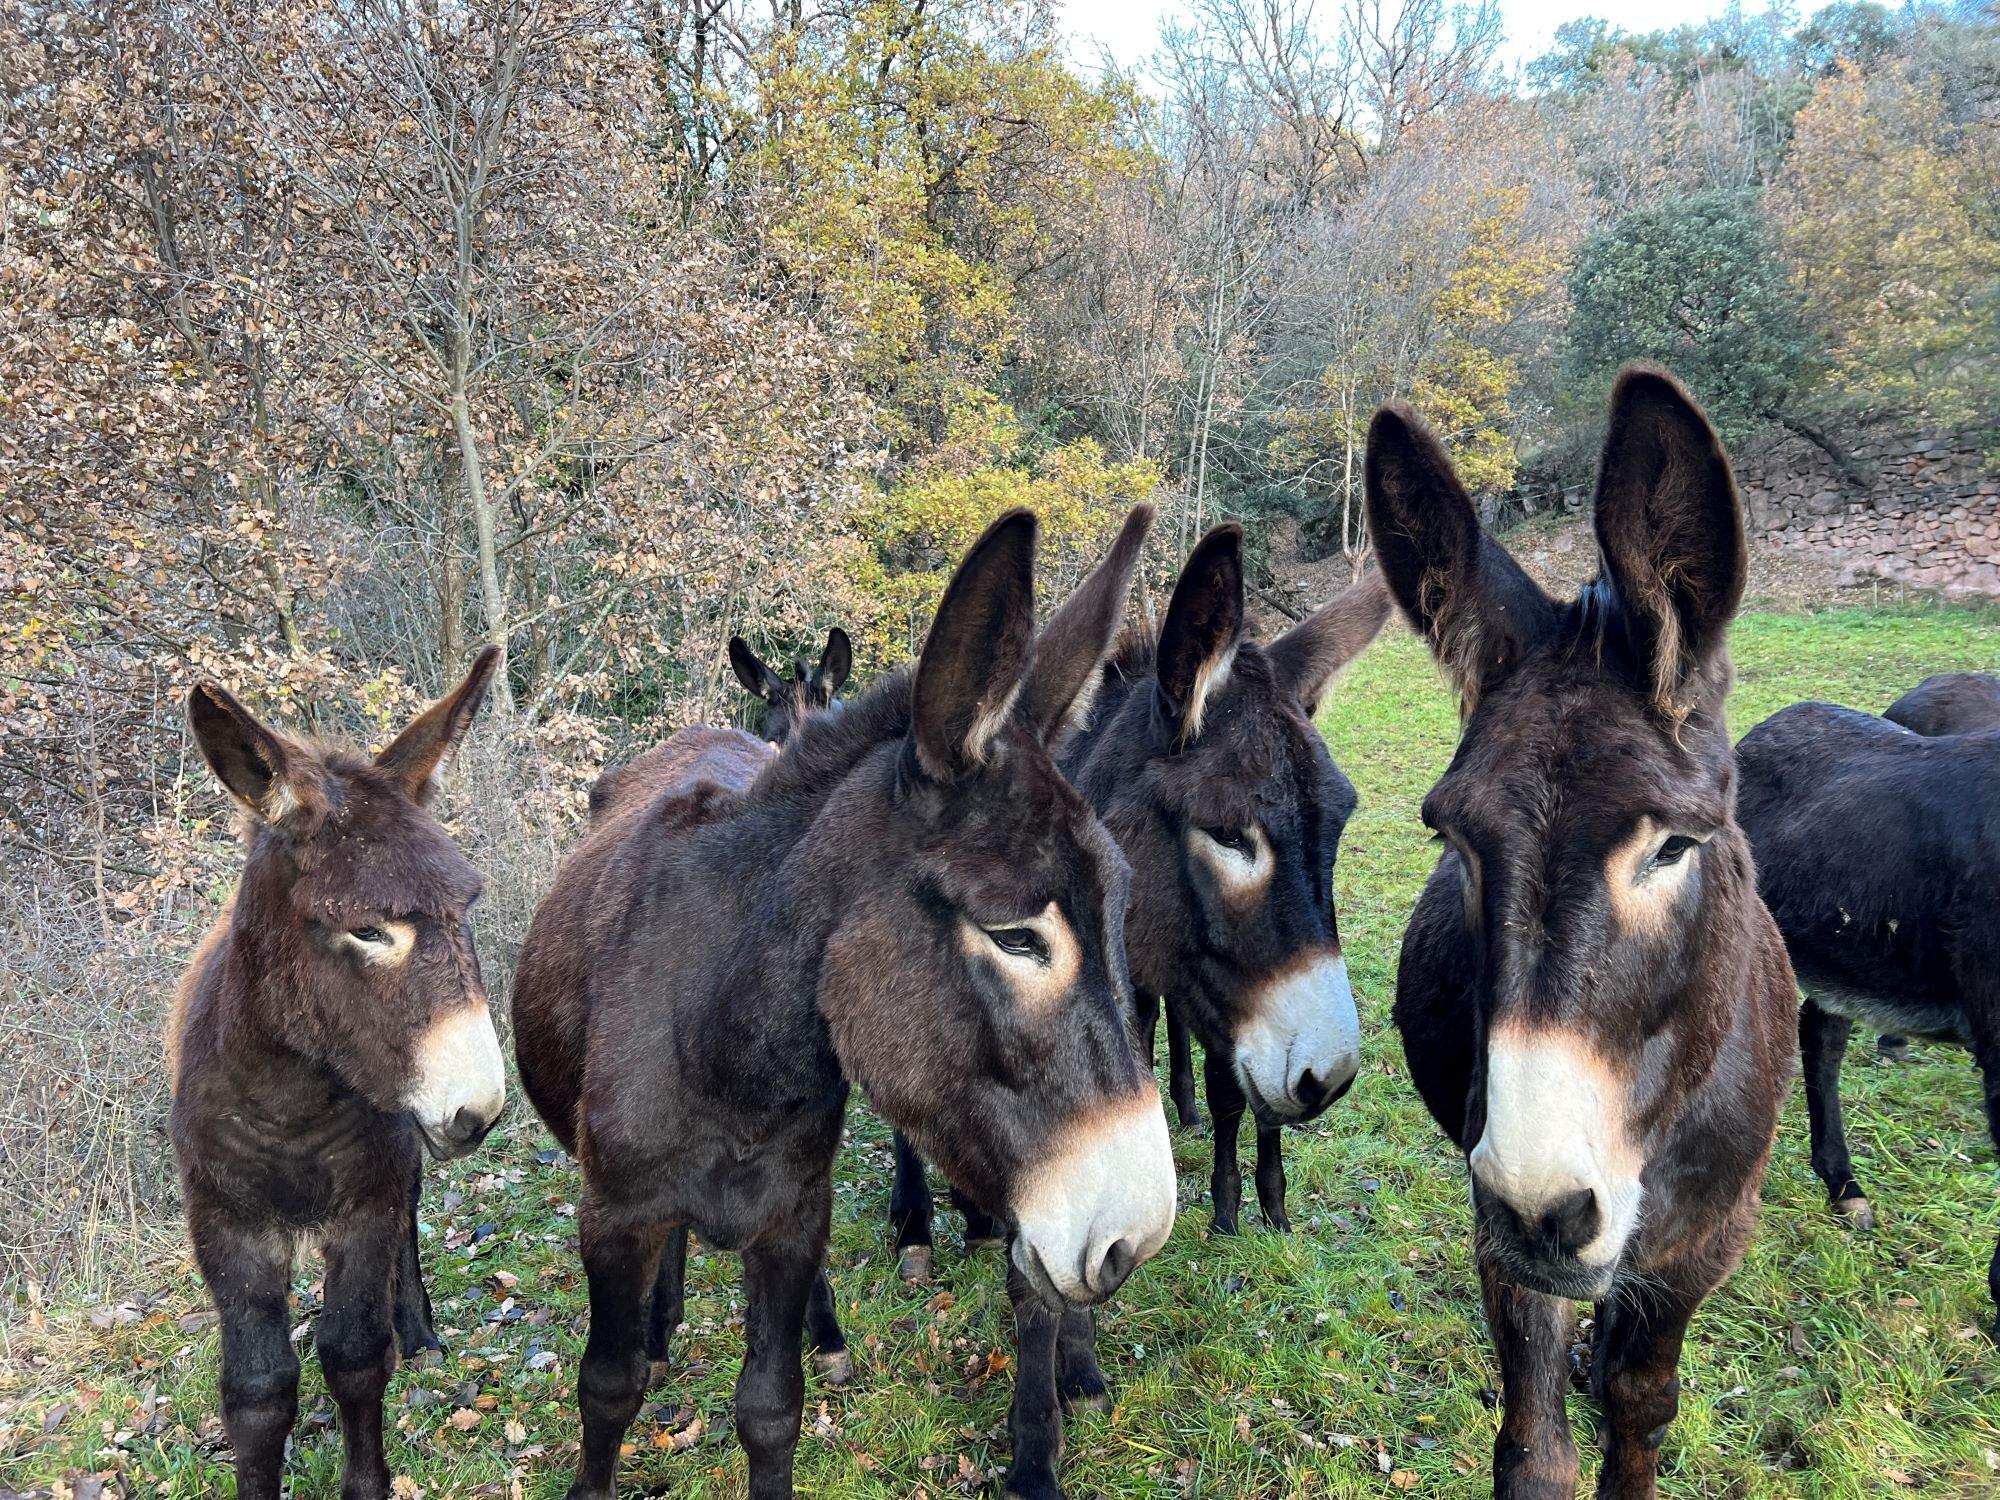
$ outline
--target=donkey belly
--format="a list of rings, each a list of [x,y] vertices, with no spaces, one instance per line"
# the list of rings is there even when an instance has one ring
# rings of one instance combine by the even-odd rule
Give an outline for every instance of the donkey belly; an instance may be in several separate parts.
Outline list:
[[[1833,964],[1804,955],[1794,955],[1800,987],[1822,1009],[1887,1033],[1898,1033],[1970,1045],[1970,1035],[1965,1010],[1957,995],[1944,987],[1886,967]]]

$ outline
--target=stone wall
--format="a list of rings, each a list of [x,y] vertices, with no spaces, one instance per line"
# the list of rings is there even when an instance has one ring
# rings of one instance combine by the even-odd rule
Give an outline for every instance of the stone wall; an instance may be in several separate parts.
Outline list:
[[[1852,457],[1871,472],[1872,483],[1862,486],[1847,479],[1819,447],[1793,434],[1737,456],[1736,472],[1758,539],[1783,551],[1807,553],[1833,568],[1840,585],[1880,581],[1955,600],[2000,600],[2000,475],[1985,463],[1979,436],[1968,434],[1907,435],[1876,428],[1853,437]]]

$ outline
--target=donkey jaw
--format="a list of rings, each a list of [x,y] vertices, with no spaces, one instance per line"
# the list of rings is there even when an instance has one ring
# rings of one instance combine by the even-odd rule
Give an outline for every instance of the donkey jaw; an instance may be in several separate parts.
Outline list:
[[[432,1152],[442,1160],[463,1156],[475,1149],[501,1113],[505,1096],[504,1062],[487,1003],[483,999],[463,1005],[436,1020],[420,1037],[414,1050],[413,1079],[401,1102],[415,1120]]]
[[[1166,1241],[1174,1219],[1176,1178],[1167,1126],[1157,1091],[1148,1079],[1139,1092],[1056,1134],[1048,1158],[1028,1172],[1014,1194],[1013,1265],[1045,1301],[1087,1307],[1105,1301],[1139,1264],[1152,1257]]]
[[[1237,1035],[1232,1059],[1236,1076],[1260,1124],[1267,1127],[1310,1120],[1345,1094],[1359,1072],[1360,1061],[1359,1019],[1343,958],[1337,953],[1320,953],[1271,978],[1254,998],[1249,1018]]]

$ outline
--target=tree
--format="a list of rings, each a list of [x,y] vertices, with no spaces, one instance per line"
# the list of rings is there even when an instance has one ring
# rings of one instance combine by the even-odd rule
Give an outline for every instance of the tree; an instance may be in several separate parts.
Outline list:
[[[1566,282],[1573,309],[1561,371],[1566,393],[1575,410],[1595,409],[1616,367],[1631,359],[1652,359],[1671,367],[1696,392],[1720,427],[1733,437],[1787,415],[1809,384],[1817,359],[1799,298],[1769,242],[1752,196],[1711,190],[1625,215],[1587,239]]]

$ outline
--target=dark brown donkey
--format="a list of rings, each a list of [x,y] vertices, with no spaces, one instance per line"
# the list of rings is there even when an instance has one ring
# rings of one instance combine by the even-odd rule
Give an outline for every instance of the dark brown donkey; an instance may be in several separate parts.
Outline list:
[[[1757,896],[1748,845],[1734,818],[1734,766],[1722,710],[1732,675],[1724,637],[1745,585],[1742,511],[1722,447],[1695,403],[1663,372],[1630,367],[1615,384],[1594,507],[1602,571],[1574,602],[1551,600],[1481,527],[1441,445],[1408,407],[1388,406],[1374,418],[1365,462],[1370,538],[1396,598],[1459,692],[1465,723],[1455,756],[1421,810],[1446,847],[1404,935],[1395,1013],[1413,1080],[1443,1131],[1468,1156],[1478,1272],[1503,1375],[1504,1415],[1495,1446],[1495,1494],[1544,1500],[1575,1494],[1579,1463],[1564,1409],[1574,1300],[1597,1304],[1592,1389],[1604,1412],[1601,1497],[1653,1497],[1659,1448],[1678,1403],[1677,1359],[1692,1313],[1738,1262],[1751,1232],[1776,1119],[1792,1070],[1793,981],[1780,937]]]
[[[728,643],[729,658],[738,681],[747,692],[766,705],[761,730],[763,739],[782,747],[809,714],[829,708],[852,667],[851,645],[846,632],[836,625],[830,631],[818,665],[810,668],[805,660],[796,661],[790,683],[763,662],[740,636],[733,636]]]
[[[263,725],[221,687],[203,683],[189,696],[188,716],[204,757],[244,810],[249,853],[235,896],[198,950],[175,995],[169,1041],[171,1124],[193,1250],[221,1318],[221,1403],[244,1500],[278,1497],[285,1442],[294,1422],[299,1364],[289,1344],[291,1265],[301,1237],[314,1233],[325,1247],[325,1294],[314,1343],[339,1412],[345,1447],[343,1500],[377,1500],[390,1494],[380,1411],[400,1335],[405,1346],[434,1343],[416,1265],[413,1210],[425,1145],[442,1158],[470,1153],[502,1111],[504,1072],[468,924],[481,879],[426,810],[440,763],[472,719],[499,660],[497,647],[478,657],[465,681],[373,759],[288,738]]]
[[[1024,1343],[1053,1343],[1061,1307],[1100,1302],[1164,1242],[1173,1218],[1174,1174],[1163,1109],[1130,1041],[1122,923],[1129,878],[1122,856],[1047,753],[1098,670],[1122,607],[1131,565],[1100,570],[1036,643],[1032,599],[1033,517],[1020,511],[999,519],[973,547],[945,593],[917,667],[890,675],[837,716],[812,716],[779,758],[737,730],[684,730],[657,753],[661,782],[640,807],[616,797],[538,911],[521,962],[513,1015],[524,1085],[553,1132],[579,1155],[586,1181],[578,1223],[591,1300],[590,1334],[577,1381],[584,1436],[573,1500],[611,1496],[620,1443],[646,1384],[647,1299],[668,1231],[682,1225],[744,1258],[747,1347],[734,1409],[757,1500],[789,1495],[802,1405],[801,1332],[820,1279],[830,1216],[831,1174],[851,1082],[976,1200],[1004,1214],[1012,1233],[1010,1282]],[[1015,1432],[1017,1454],[1040,1436]]]
[[[1754,728],[1737,747],[1743,771],[1742,818],[1755,850],[1760,889],[1784,934],[1806,996],[1798,1021],[1810,1125],[1811,1161],[1837,1211],[1872,1229],[1874,1211],[1856,1179],[1845,1136],[1838,1086],[1840,1065],[1855,1021],[1968,1046],[1981,1073],[1989,1127],[2000,1146],[2000,728],[1928,737],[1857,710],[1813,702],[1791,705]],[[1987,1273],[1992,1297],[2000,1305],[2000,1247]]]

